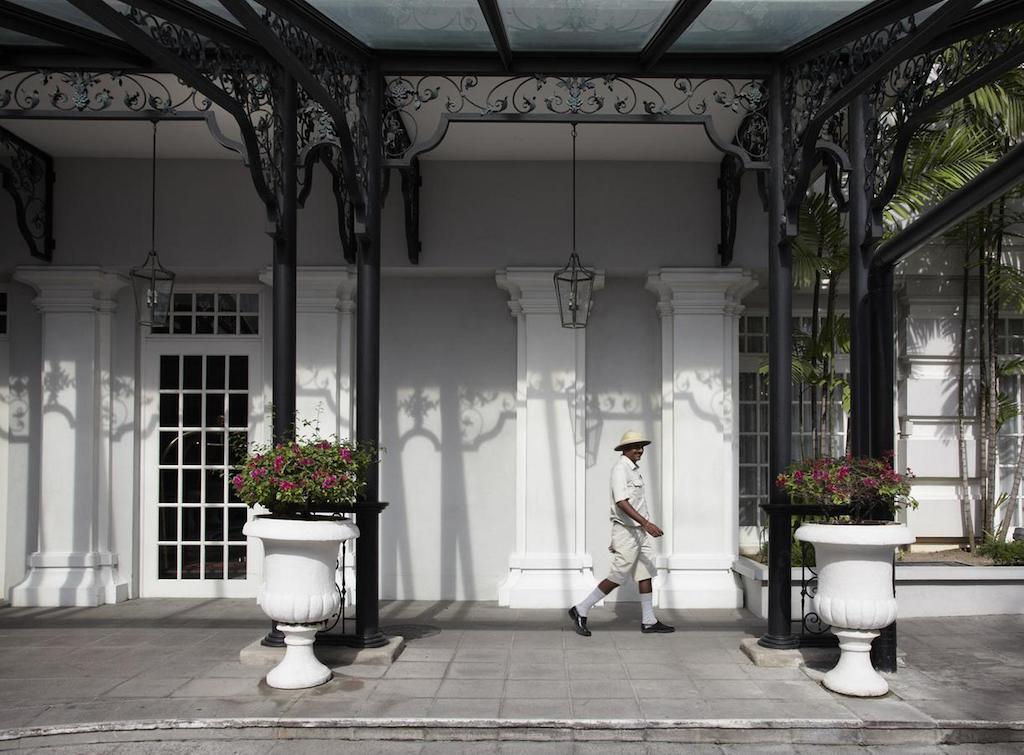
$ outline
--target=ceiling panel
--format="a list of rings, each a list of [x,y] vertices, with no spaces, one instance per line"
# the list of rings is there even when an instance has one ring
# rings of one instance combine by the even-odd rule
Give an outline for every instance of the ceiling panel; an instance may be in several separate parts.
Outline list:
[[[397,2],[381,2],[377,0],[309,0],[311,5],[370,47],[381,49],[475,51],[493,51],[494,46],[484,18],[476,0],[401,0]]]
[[[569,51],[574,52],[639,52],[665,19],[674,5],[673,0],[529,0],[500,0],[502,19],[508,34],[510,45],[514,50],[533,52]]]

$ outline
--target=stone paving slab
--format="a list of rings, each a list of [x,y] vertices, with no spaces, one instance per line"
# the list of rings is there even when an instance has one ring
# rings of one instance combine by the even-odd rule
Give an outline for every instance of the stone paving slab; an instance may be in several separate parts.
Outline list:
[[[370,742],[382,719],[402,718],[405,733],[421,732],[424,743],[439,732],[454,738],[450,725],[423,726],[424,720],[473,719],[486,729],[527,740],[553,730],[511,725],[513,719],[558,720],[566,732],[582,720],[638,722],[630,729],[603,727],[623,745],[650,736],[713,747],[731,743],[802,747],[801,735],[830,746],[906,744],[930,749],[977,740],[980,745],[1004,740],[1022,752],[1019,721],[1024,721],[1024,616],[1002,616],[904,620],[898,630],[906,665],[890,677],[891,693],[880,700],[858,700],[831,693],[798,668],[757,667],[740,649],[741,642],[758,637],[765,627],[743,610],[661,611],[661,618],[679,627],[673,635],[641,635],[634,605],[594,610],[589,621],[595,636],[586,639],[573,633],[563,610],[503,609],[492,603],[382,603],[383,630],[406,638],[406,648],[391,665],[337,664],[333,680],[312,690],[280,691],[262,683],[264,668],[239,664],[239,651],[266,630],[268,622],[251,600],[150,600],[84,609],[0,609],[0,743],[4,749],[25,748],[24,729],[53,732],[55,727],[121,722],[120,740],[142,721],[256,718],[270,723],[256,729],[264,734],[298,719],[343,719],[360,723],[330,731],[331,739],[343,728]],[[724,730],[720,721],[739,720],[763,722]],[[116,742],[91,743],[76,729],[79,745],[121,746]],[[659,744],[653,740],[634,743],[649,748]]]

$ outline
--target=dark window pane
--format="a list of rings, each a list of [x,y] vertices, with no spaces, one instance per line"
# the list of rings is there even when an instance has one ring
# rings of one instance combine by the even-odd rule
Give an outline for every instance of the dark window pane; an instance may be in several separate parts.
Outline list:
[[[741,435],[739,442],[739,460],[743,463],[755,463],[758,461],[757,452],[757,437],[753,435]]]
[[[756,526],[758,523],[757,519],[758,515],[758,503],[756,498],[741,498],[739,504],[739,509],[738,522],[740,526]]]
[[[185,465],[200,465],[202,462],[202,450],[201,441],[202,435],[201,431],[190,431],[183,433],[182,442],[183,453],[181,462]]]
[[[179,386],[179,357],[172,355],[164,355],[160,357],[160,389],[169,390],[177,389]]]
[[[165,545],[158,547],[158,579],[176,579],[178,575],[177,572],[177,545]]]
[[[178,334],[191,334],[192,330],[192,320],[191,316],[185,315],[175,315],[172,319],[173,333]]]
[[[173,393],[169,394],[160,394],[160,406],[159,413],[160,417],[159,422],[162,427],[177,427],[179,418],[178,395]]]
[[[201,540],[200,531],[201,508],[196,506],[181,507],[181,537],[182,541],[197,541]]]
[[[196,427],[201,425],[202,421],[202,413],[201,409],[202,399],[201,393],[183,394],[182,422],[185,427]]]
[[[196,334],[214,334],[214,318],[211,316],[204,316],[200,315],[195,317],[195,330]]]
[[[240,390],[248,388],[248,358],[245,356],[231,356],[229,367],[229,389]]]
[[[224,503],[224,487],[225,481],[223,473],[219,470],[206,470],[206,492],[205,503]]]
[[[159,496],[159,503],[178,503],[178,498],[177,480],[178,474],[178,469],[160,469]]]
[[[182,562],[181,579],[200,579],[201,575],[201,548],[197,545],[191,546],[182,546]]]
[[[183,388],[188,389],[202,389],[203,368],[203,358],[197,355],[183,356]]]
[[[0,292],[0,311],[7,311],[7,292]]]
[[[217,330],[218,334],[229,334],[233,335],[237,333],[237,318],[234,316],[219,316],[217,319]]]
[[[7,330],[7,318],[6,314],[0,314],[0,333],[6,334]]]
[[[233,541],[245,541],[246,538],[242,531],[248,519],[248,509],[240,507],[228,507],[228,540]]]
[[[208,393],[206,397],[206,412],[205,427],[225,427],[225,395],[222,393]]]
[[[739,378],[739,397],[741,401],[748,401],[755,400],[756,396],[756,375],[753,373],[740,373]]]
[[[225,440],[225,434],[221,432],[208,432],[206,434],[206,464],[219,466],[224,464],[225,460],[224,446]]]
[[[179,293],[174,295],[174,302],[173,309],[177,312],[187,312],[192,310],[192,294],[185,294]]]
[[[220,294],[218,297],[218,312],[233,312],[237,311],[237,300],[235,294]]]
[[[177,507],[159,507],[159,528],[158,539],[162,541],[177,541]]]
[[[220,545],[206,545],[204,549],[205,551],[205,568],[204,579],[224,579],[224,546]]]
[[[245,394],[229,394],[229,422],[231,427],[236,428],[244,428],[248,426],[248,396]]]
[[[187,503],[201,503],[201,472],[197,469],[186,469],[182,471],[182,502]]]
[[[213,312],[215,299],[214,294],[208,293],[203,294],[196,294],[195,299],[195,308],[197,312]]]
[[[204,540],[210,542],[220,542],[224,540],[224,509],[220,507],[207,507],[205,510],[205,521]]]
[[[177,465],[179,462],[179,451],[180,445],[178,441],[178,432],[160,432],[159,437],[159,465]]]
[[[225,385],[225,369],[226,365],[224,356],[207,356],[206,361],[206,368],[207,372],[206,379],[206,388],[214,390],[224,389]]]
[[[232,466],[241,466],[247,453],[248,436],[246,432],[231,432],[229,435],[229,458]]]
[[[255,335],[259,333],[258,324],[258,316],[254,315],[244,315],[240,317],[239,330],[239,334],[244,335]]]
[[[758,469],[755,467],[750,467],[744,466],[739,469],[739,493],[742,497],[744,495],[757,494]]]
[[[258,312],[259,299],[258,294],[240,294],[240,311],[245,312]]]
[[[246,546],[228,546],[228,579],[246,579]]]

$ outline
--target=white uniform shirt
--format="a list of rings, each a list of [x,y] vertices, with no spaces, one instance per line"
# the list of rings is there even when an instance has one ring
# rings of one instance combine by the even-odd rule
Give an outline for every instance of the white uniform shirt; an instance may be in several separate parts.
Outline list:
[[[628,516],[616,505],[616,501],[627,500],[634,509],[643,519],[648,520],[649,516],[645,494],[645,483],[637,465],[623,455],[617,461],[612,467],[611,476],[611,493],[612,501],[610,515],[611,521],[630,527],[640,527],[638,523]]]

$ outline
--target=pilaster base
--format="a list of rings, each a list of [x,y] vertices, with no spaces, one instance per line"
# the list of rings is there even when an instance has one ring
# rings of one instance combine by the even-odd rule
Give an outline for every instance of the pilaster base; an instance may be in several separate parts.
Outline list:
[[[513,556],[510,560],[510,574],[498,587],[498,602],[501,606],[513,608],[564,608],[576,603],[595,588],[597,581],[594,576],[591,558],[586,555],[573,556]]]
[[[739,578],[729,569],[702,570],[680,569],[667,569],[659,572],[659,578],[654,582],[655,601],[657,605],[664,608],[681,609],[698,608],[702,609],[713,608],[733,609],[743,607],[743,593],[739,583]]]
[[[23,607],[84,607],[123,602],[129,598],[129,586],[126,581],[119,580],[116,568],[116,556],[109,553],[36,553],[29,557],[29,571],[25,579],[11,590],[11,605]]]

